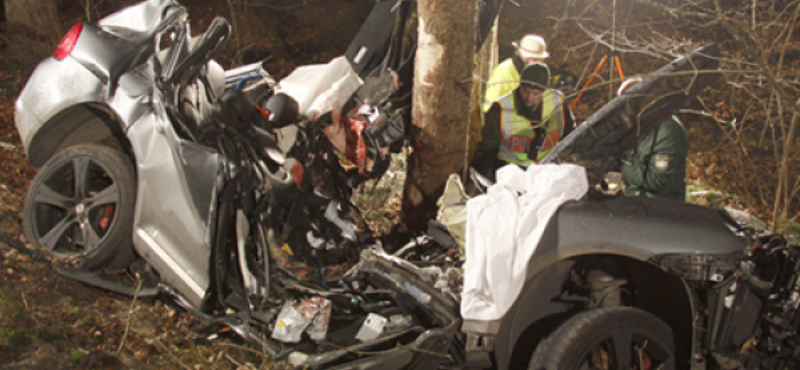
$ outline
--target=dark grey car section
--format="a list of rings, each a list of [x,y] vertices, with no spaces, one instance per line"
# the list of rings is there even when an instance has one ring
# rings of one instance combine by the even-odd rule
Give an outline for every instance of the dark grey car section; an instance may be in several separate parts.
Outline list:
[[[550,221],[532,261],[532,268],[543,255],[557,252],[561,258],[588,253],[602,253],[623,254],[645,261],[657,255],[668,254],[693,254],[716,255],[740,252],[746,245],[745,241],[734,234],[718,211],[700,206],[646,197],[623,197],[600,200],[589,200],[565,204]],[[532,274],[537,272],[535,268],[528,272]]]

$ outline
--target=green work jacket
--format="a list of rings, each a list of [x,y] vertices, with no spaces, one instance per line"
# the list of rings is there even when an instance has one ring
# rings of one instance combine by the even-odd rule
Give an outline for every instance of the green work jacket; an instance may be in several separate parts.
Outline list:
[[[653,132],[639,140],[636,149],[623,160],[621,170],[626,189],[626,194],[630,196],[644,195],[650,197],[674,200],[684,202],[686,197],[685,186],[686,158],[688,151],[688,139],[684,128],[678,119],[673,116],[664,122]]]

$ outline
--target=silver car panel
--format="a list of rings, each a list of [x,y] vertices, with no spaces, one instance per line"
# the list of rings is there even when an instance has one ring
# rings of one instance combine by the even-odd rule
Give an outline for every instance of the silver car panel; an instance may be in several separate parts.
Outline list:
[[[132,70],[120,77],[121,92],[107,100],[105,96],[105,86],[96,74],[91,73],[72,58],[59,61],[54,58],[48,58],[38,65],[16,102],[15,122],[28,158],[36,166],[41,166],[51,156],[65,147],[80,142],[97,142],[110,135],[109,129],[97,122],[91,126],[81,126],[92,124],[99,110],[119,125],[119,132],[127,131],[128,122],[134,122],[151,109],[148,104],[152,93],[152,79],[147,73],[149,67],[145,66]],[[96,111],[87,111],[86,106],[92,106]]]
[[[208,284],[211,226],[215,211],[219,156],[213,150],[180,138],[174,130],[154,88],[155,80],[152,61],[143,60],[139,67],[128,66],[132,59],[147,57],[153,54],[135,39],[146,34],[150,39],[166,20],[153,14],[163,15],[168,7],[177,5],[175,1],[152,0],[124,10],[100,22],[102,29],[86,24],[72,54],[63,60],[48,58],[37,67],[17,101],[16,124],[31,163],[40,167],[51,156],[63,148],[82,142],[96,142],[104,140],[113,134],[126,135],[133,151],[137,174],[137,200],[134,219],[134,245],[138,253],[161,273],[163,278],[195,305],[200,304]],[[138,45],[139,50],[126,49],[131,45]],[[107,83],[115,91],[111,95]],[[144,19],[156,19],[148,23]]]
[[[150,65],[144,65],[125,74],[120,78],[119,91],[107,104],[113,112],[115,119],[120,124],[122,131],[127,131],[129,124],[136,122],[145,114],[152,112],[151,102],[152,100],[151,96],[153,92],[152,82],[147,82],[153,78],[148,72]]]
[[[135,65],[135,61],[148,56],[155,49],[147,42],[142,42],[146,38],[152,39],[152,34],[161,29],[170,16],[185,14],[185,10],[172,0],[152,0],[127,8],[101,21],[102,29],[87,23],[71,54],[61,61],[51,57],[44,60],[37,66],[18,98],[15,122],[27,154],[32,164],[40,166],[59,149],[59,141],[50,140],[53,135],[48,129],[43,136],[48,136],[42,145],[32,148],[38,132],[59,114],[82,104],[95,103],[101,106],[108,106],[110,116],[120,121],[113,102],[117,83],[124,83],[124,74]],[[138,96],[145,92],[135,83],[128,83],[126,87],[129,96]],[[65,124],[60,130],[66,132],[73,131],[80,126],[81,122],[53,122],[58,125]],[[78,114],[76,118],[85,119],[85,115]],[[130,120],[121,120],[123,126]],[[61,134],[62,140],[67,134]],[[174,11],[167,11],[171,6]],[[132,114],[135,119],[138,114]]]
[[[136,212],[134,222],[134,245],[138,253],[161,273],[163,279],[173,286],[194,305],[200,305],[209,281],[210,239],[214,210],[212,206],[216,201],[218,154],[208,148],[179,138],[168,120],[165,113],[159,104],[153,104],[156,108],[154,114],[145,116],[139,121],[132,125],[128,133],[136,158],[138,180]]]
[[[46,158],[39,160],[39,153],[32,153],[31,146],[34,139],[42,127],[57,115],[75,106],[87,103],[104,103],[104,94],[105,88],[102,81],[72,58],[59,61],[54,58],[47,58],[38,65],[21,92],[16,105],[15,123],[20,134],[22,143],[31,162],[37,166],[41,166]]]
[[[105,30],[117,34],[123,37],[133,38],[140,34],[145,34],[150,32],[157,27],[163,21],[166,10],[170,7],[179,6],[178,2],[171,0],[150,0],[127,7],[103,18],[97,23]]]
[[[111,76],[121,74],[119,70],[130,58],[130,49],[134,47],[134,43],[132,40],[121,38],[109,33],[90,23],[84,23],[82,32],[73,50],[68,57],[74,59],[83,65],[105,83],[108,83]]]

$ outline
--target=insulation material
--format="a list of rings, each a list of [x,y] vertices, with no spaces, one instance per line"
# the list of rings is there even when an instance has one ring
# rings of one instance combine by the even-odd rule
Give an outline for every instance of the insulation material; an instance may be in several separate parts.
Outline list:
[[[458,174],[451,174],[447,181],[442,195],[437,202],[438,210],[436,219],[445,226],[463,253],[465,248],[467,211],[466,203],[469,198],[466,194],[466,192]]]
[[[322,115],[329,112],[335,108],[341,108],[363,82],[353,70],[352,67],[344,57],[338,57],[325,64],[317,64],[298,67],[289,75],[280,81],[276,92],[282,92],[292,97],[297,101],[300,114],[304,116],[313,122]]]
[[[461,305],[462,318],[469,320],[487,321],[501,319],[514,302],[522,289],[529,260],[533,255],[548,222],[560,205],[568,201],[580,199],[589,189],[584,167],[571,164],[531,165],[526,171],[515,165],[507,165],[497,171],[497,183],[489,187],[487,193],[471,199],[467,202],[467,226],[465,274]]]

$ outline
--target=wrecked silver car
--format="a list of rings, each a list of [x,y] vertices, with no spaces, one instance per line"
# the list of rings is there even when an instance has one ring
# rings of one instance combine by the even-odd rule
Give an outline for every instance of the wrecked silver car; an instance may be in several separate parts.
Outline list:
[[[66,276],[125,294],[166,295],[209,322],[208,334],[223,326],[279,361],[310,368],[353,369],[521,368],[542,369],[617,369],[796,368],[800,357],[797,330],[800,319],[800,253],[780,236],[759,234],[708,208],[653,199],[606,197],[593,191],[594,171],[606,172],[602,159],[618,155],[708,83],[693,77],[667,78],[668,72],[714,67],[706,50],[680,58],[613,101],[579,126],[543,162],[571,164],[539,168],[568,169],[583,190],[562,204],[551,205],[552,217],[538,221],[538,238],[494,248],[481,259],[468,259],[476,249],[468,241],[465,253],[446,228],[432,228],[430,234],[398,239],[373,237],[350,200],[354,185],[382,176],[407,127],[415,36],[414,1],[380,0],[346,55],[327,64],[302,67],[278,82],[259,63],[225,71],[213,59],[232,32],[226,20],[217,17],[203,34],[192,37],[186,10],[173,0],[149,0],[101,19],[97,24],[81,23],[71,29],[53,55],[38,66],[17,101],[16,124],[31,163],[41,167],[29,190],[23,215],[26,240],[56,261],[55,267]],[[492,276],[507,261],[514,266],[516,294],[492,295]],[[104,270],[127,270],[152,283],[136,293],[133,286],[105,276]],[[500,1],[482,1],[481,21],[490,25]],[[479,305],[502,308],[482,317]]]
[[[171,0],[150,0],[122,10],[95,23],[79,23],[70,30],[52,56],[39,65],[16,103],[16,123],[31,163],[42,167],[30,187],[23,217],[26,240],[58,261],[56,268],[67,276],[123,293],[132,293],[131,286],[109,278],[101,272],[130,269],[152,283],[138,295],[167,294],[210,323],[209,332],[220,326],[231,328],[247,341],[272,353],[274,360],[319,367],[359,363],[364,367],[434,365],[464,356],[444,356],[459,329],[457,299],[434,287],[435,277],[411,262],[423,261],[429,270],[456,264],[452,248],[421,239],[399,245],[384,245],[373,237],[350,200],[354,185],[381,176],[388,166],[393,145],[404,136],[403,105],[397,103],[396,68],[371,75],[362,64],[363,80],[344,56],[323,65],[303,66],[278,83],[258,63],[225,71],[213,59],[230,36],[231,28],[225,19],[216,18],[204,33],[193,37],[184,7]],[[385,8],[384,13],[408,12],[409,7]]]

